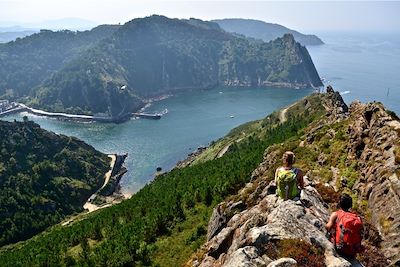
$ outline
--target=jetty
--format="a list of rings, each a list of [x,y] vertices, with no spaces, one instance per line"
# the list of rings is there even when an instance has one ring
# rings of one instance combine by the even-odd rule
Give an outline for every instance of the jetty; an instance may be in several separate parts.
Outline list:
[[[157,113],[153,114],[145,113],[132,113],[133,116],[136,117],[151,119],[161,119],[162,115]]]
[[[32,114],[40,116],[44,116],[54,118],[61,120],[65,120],[85,122],[89,122],[94,121],[106,123],[120,123],[124,122],[128,120],[132,117],[137,117],[149,119],[160,119],[163,114],[161,113],[155,113],[155,114],[139,112],[135,113],[127,113],[121,114],[117,116],[112,116],[108,117],[106,116],[92,115],[76,114],[72,114],[56,112],[49,112],[29,107],[24,104],[20,103],[15,103],[13,107],[2,112],[0,112],[0,117],[16,113],[24,112],[28,112]]]
[[[13,114],[22,112],[27,111],[27,109],[23,107],[18,106],[1,112],[0,113],[0,117],[3,117],[4,116]]]

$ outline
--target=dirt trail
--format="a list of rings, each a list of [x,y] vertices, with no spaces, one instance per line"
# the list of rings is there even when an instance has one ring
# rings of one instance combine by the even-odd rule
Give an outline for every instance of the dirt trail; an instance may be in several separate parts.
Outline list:
[[[294,106],[295,104],[295,103],[281,110],[279,114],[279,119],[281,123],[284,123],[287,119],[286,114],[288,109]]]
[[[116,158],[117,158],[115,154],[108,155],[109,158],[111,158],[110,166],[110,170],[105,174],[105,180],[103,185],[99,190],[103,189],[107,184],[108,183],[112,173],[113,168],[114,170],[115,161],[116,163]]]
[[[231,143],[230,143],[227,145],[222,149],[218,152],[217,158],[219,158],[223,156],[228,150],[231,145]]]
[[[111,177],[112,171],[114,168],[117,157],[115,154],[111,154],[107,156],[110,158],[111,158],[110,167],[109,171],[105,174],[104,179],[105,177],[102,187],[95,192],[84,205],[83,208],[87,210],[89,211],[87,212],[92,212],[100,208],[103,208],[111,205],[97,206],[90,202],[96,198],[98,192],[102,189],[108,184],[109,180]]]

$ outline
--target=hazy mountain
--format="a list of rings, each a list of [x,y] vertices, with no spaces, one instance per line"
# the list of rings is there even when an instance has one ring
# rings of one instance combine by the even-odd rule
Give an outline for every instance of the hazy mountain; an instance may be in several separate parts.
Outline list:
[[[98,23],[91,21],[83,19],[77,18],[63,18],[61,19],[53,20],[49,20],[43,21],[39,23],[24,23],[20,25],[14,22],[0,22],[0,25],[15,25],[13,26],[4,26],[0,27],[0,43],[4,43],[8,42],[13,41],[17,38],[22,38],[38,32],[42,29],[51,30],[61,30],[82,31],[89,30],[99,25]]]
[[[8,42],[13,41],[18,38],[22,38],[33,34],[39,32],[35,30],[24,30],[24,31],[6,32],[1,32],[0,30],[0,43],[4,43]]]
[[[29,24],[34,28],[46,29],[55,30],[89,30],[99,25],[100,24],[89,20],[88,20],[80,18],[61,18],[63,19],[46,20],[42,22],[33,24]]]
[[[293,35],[296,41],[306,46],[309,45],[319,45],[323,44],[322,40],[315,35],[303,34],[285,27],[281,25],[277,24],[268,23],[263,21],[248,19],[221,19],[212,21],[218,23],[221,28],[229,32],[231,32],[245,35],[246,36],[262,40],[267,42],[282,36],[289,33]]]

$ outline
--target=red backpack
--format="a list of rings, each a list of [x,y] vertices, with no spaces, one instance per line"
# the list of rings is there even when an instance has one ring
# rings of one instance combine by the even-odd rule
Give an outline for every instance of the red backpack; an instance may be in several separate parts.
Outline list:
[[[342,210],[338,210],[337,213],[335,241],[335,246],[338,252],[346,255],[353,256],[357,253],[361,251],[361,245],[363,226],[361,219],[358,215],[350,212],[346,212]]]

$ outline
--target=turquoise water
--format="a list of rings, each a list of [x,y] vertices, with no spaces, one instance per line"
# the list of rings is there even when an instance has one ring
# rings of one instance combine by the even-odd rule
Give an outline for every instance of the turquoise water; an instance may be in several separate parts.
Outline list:
[[[167,108],[169,112],[160,120],[148,120],[144,119],[134,120],[119,125],[94,123],[86,124],[60,121],[29,115],[30,119],[40,124],[44,128],[59,133],[75,136],[85,141],[104,153],[130,153],[126,163],[129,171],[121,181],[124,192],[128,193],[135,192],[152,179],[158,166],[168,170],[198,147],[208,145],[210,141],[215,140],[223,136],[236,126],[248,121],[262,118],[273,111],[289,104],[306,95],[310,94],[313,90],[271,89],[244,89],[238,88],[182,93],[153,104],[147,111],[161,111]],[[321,46],[308,48],[321,77],[326,78],[327,82],[343,93],[344,100],[349,103],[356,98],[364,102],[376,100],[383,102],[388,108],[400,115],[400,79],[398,73],[400,69],[400,40],[392,35],[328,34],[319,34],[326,44]],[[21,119],[24,114],[8,116],[7,120]]]
[[[326,44],[321,46],[312,47],[308,47],[310,54],[321,77],[324,77],[335,89],[347,93],[342,96],[348,104],[357,99],[363,102],[380,101],[388,108],[400,115],[400,34],[360,33],[316,33]]]
[[[207,146],[210,141],[218,139],[228,133],[230,129],[249,121],[262,118],[273,111],[290,104],[295,101],[312,92],[312,90],[278,89],[232,88],[230,89],[218,89],[206,91],[181,93],[164,100],[155,103],[146,110],[150,112],[161,111],[168,108],[168,113],[159,120],[138,119],[121,124],[82,123],[66,122],[32,115],[25,113],[13,115],[5,118],[9,120],[17,119],[21,120],[22,116],[26,115],[32,120],[40,124],[42,128],[67,135],[75,136],[85,141],[104,153],[130,153],[126,163],[129,171],[120,182],[124,192],[129,193],[135,192],[152,179],[157,167],[160,166],[164,169],[170,169],[180,160],[186,158],[187,154],[193,152],[200,146]]]

